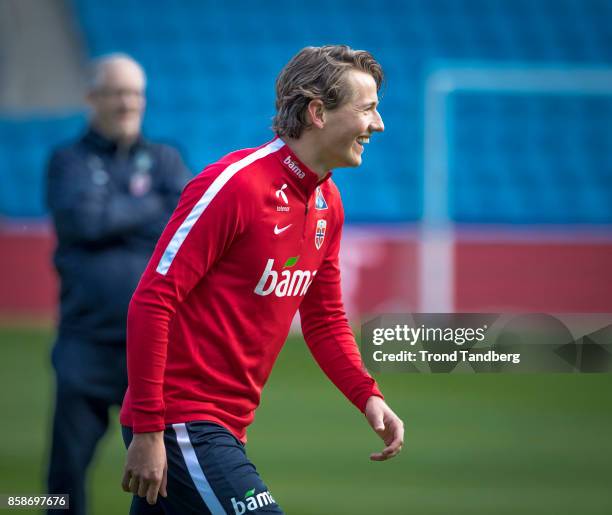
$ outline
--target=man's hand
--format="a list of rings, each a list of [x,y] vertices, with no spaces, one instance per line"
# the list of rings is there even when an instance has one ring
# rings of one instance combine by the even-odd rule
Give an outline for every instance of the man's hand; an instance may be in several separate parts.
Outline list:
[[[376,396],[371,396],[368,400],[365,409],[365,415],[369,423],[374,430],[384,442],[386,446],[381,453],[372,453],[369,458],[374,461],[384,461],[397,455],[401,450],[403,444],[404,434],[404,426],[402,421],[389,407],[384,400]]]
[[[159,432],[134,434],[131,444],[129,445],[122,483],[123,490],[145,498],[150,505],[156,504],[158,494],[167,498],[167,464],[163,431]]]

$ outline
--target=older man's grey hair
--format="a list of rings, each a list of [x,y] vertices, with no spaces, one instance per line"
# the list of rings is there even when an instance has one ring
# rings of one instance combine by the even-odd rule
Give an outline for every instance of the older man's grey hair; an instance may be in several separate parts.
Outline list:
[[[130,63],[140,70],[143,76],[144,82],[146,86],[146,74],[142,66],[132,57],[125,53],[117,52],[103,55],[92,60],[89,66],[87,80],[87,89],[91,92],[98,90],[103,86],[106,71],[109,65],[110,65],[120,62]]]

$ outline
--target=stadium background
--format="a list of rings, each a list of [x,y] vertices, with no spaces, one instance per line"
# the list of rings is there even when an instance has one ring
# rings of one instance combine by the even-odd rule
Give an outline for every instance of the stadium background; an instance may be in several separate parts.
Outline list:
[[[380,108],[387,130],[373,138],[359,170],[340,170],[334,174],[344,198],[347,222],[342,258],[345,297],[353,323],[380,312],[474,311],[612,312],[612,2],[605,0],[456,0],[283,2],[176,0],[1,0],[0,5],[0,270],[1,362],[0,493],[41,493],[51,382],[47,351],[51,345],[56,285],[50,262],[53,243],[42,200],[45,160],[51,147],[79,134],[87,117],[81,100],[86,59],[111,51],[126,51],[143,63],[149,78],[145,134],[180,146],[193,173],[232,149],[258,145],[271,138],[275,77],[285,62],[302,46],[341,42],[372,51],[388,73]],[[369,463],[366,454],[378,445],[356,412],[342,400],[314,366],[299,337],[293,337],[282,354],[250,435],[250,452],[273,492],[290,514],[459,513],[608,513],[612,508],[609,488],[612,478],[611,376],[377,376],[391,403],[407,422],[407,443],[402,458],[382,465]],[[124,512],[128,499],[119,490],[123,453],[116,429],[103,444],[92,478],[94,514]]]

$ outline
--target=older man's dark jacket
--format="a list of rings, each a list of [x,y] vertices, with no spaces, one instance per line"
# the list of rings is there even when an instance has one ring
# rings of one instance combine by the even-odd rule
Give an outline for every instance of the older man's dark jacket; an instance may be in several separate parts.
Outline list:
[[[175,207],[182,189],[191,176],[188,172],[179,154],[174,148],[140,139],[128,149],[122,149],[91,129],[76,143],[55,150],[49,162],[47,182],[47,203],[57,232],[57,247],[54,260],[61,282],[61,307],[58,339],[74,339],[100,343],[124,344],[126,332],[126,317],[129,301],[159,237]]]

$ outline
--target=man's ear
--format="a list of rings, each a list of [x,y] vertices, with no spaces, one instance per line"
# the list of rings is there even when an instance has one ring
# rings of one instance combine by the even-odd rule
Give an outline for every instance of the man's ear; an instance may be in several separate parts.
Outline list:
[[[314,99],[309,102],[307,108],[307,112],[310,119],[311,124],[315,127],[321,129],[325,126],[325,108],[322,100],[318,99]]]

